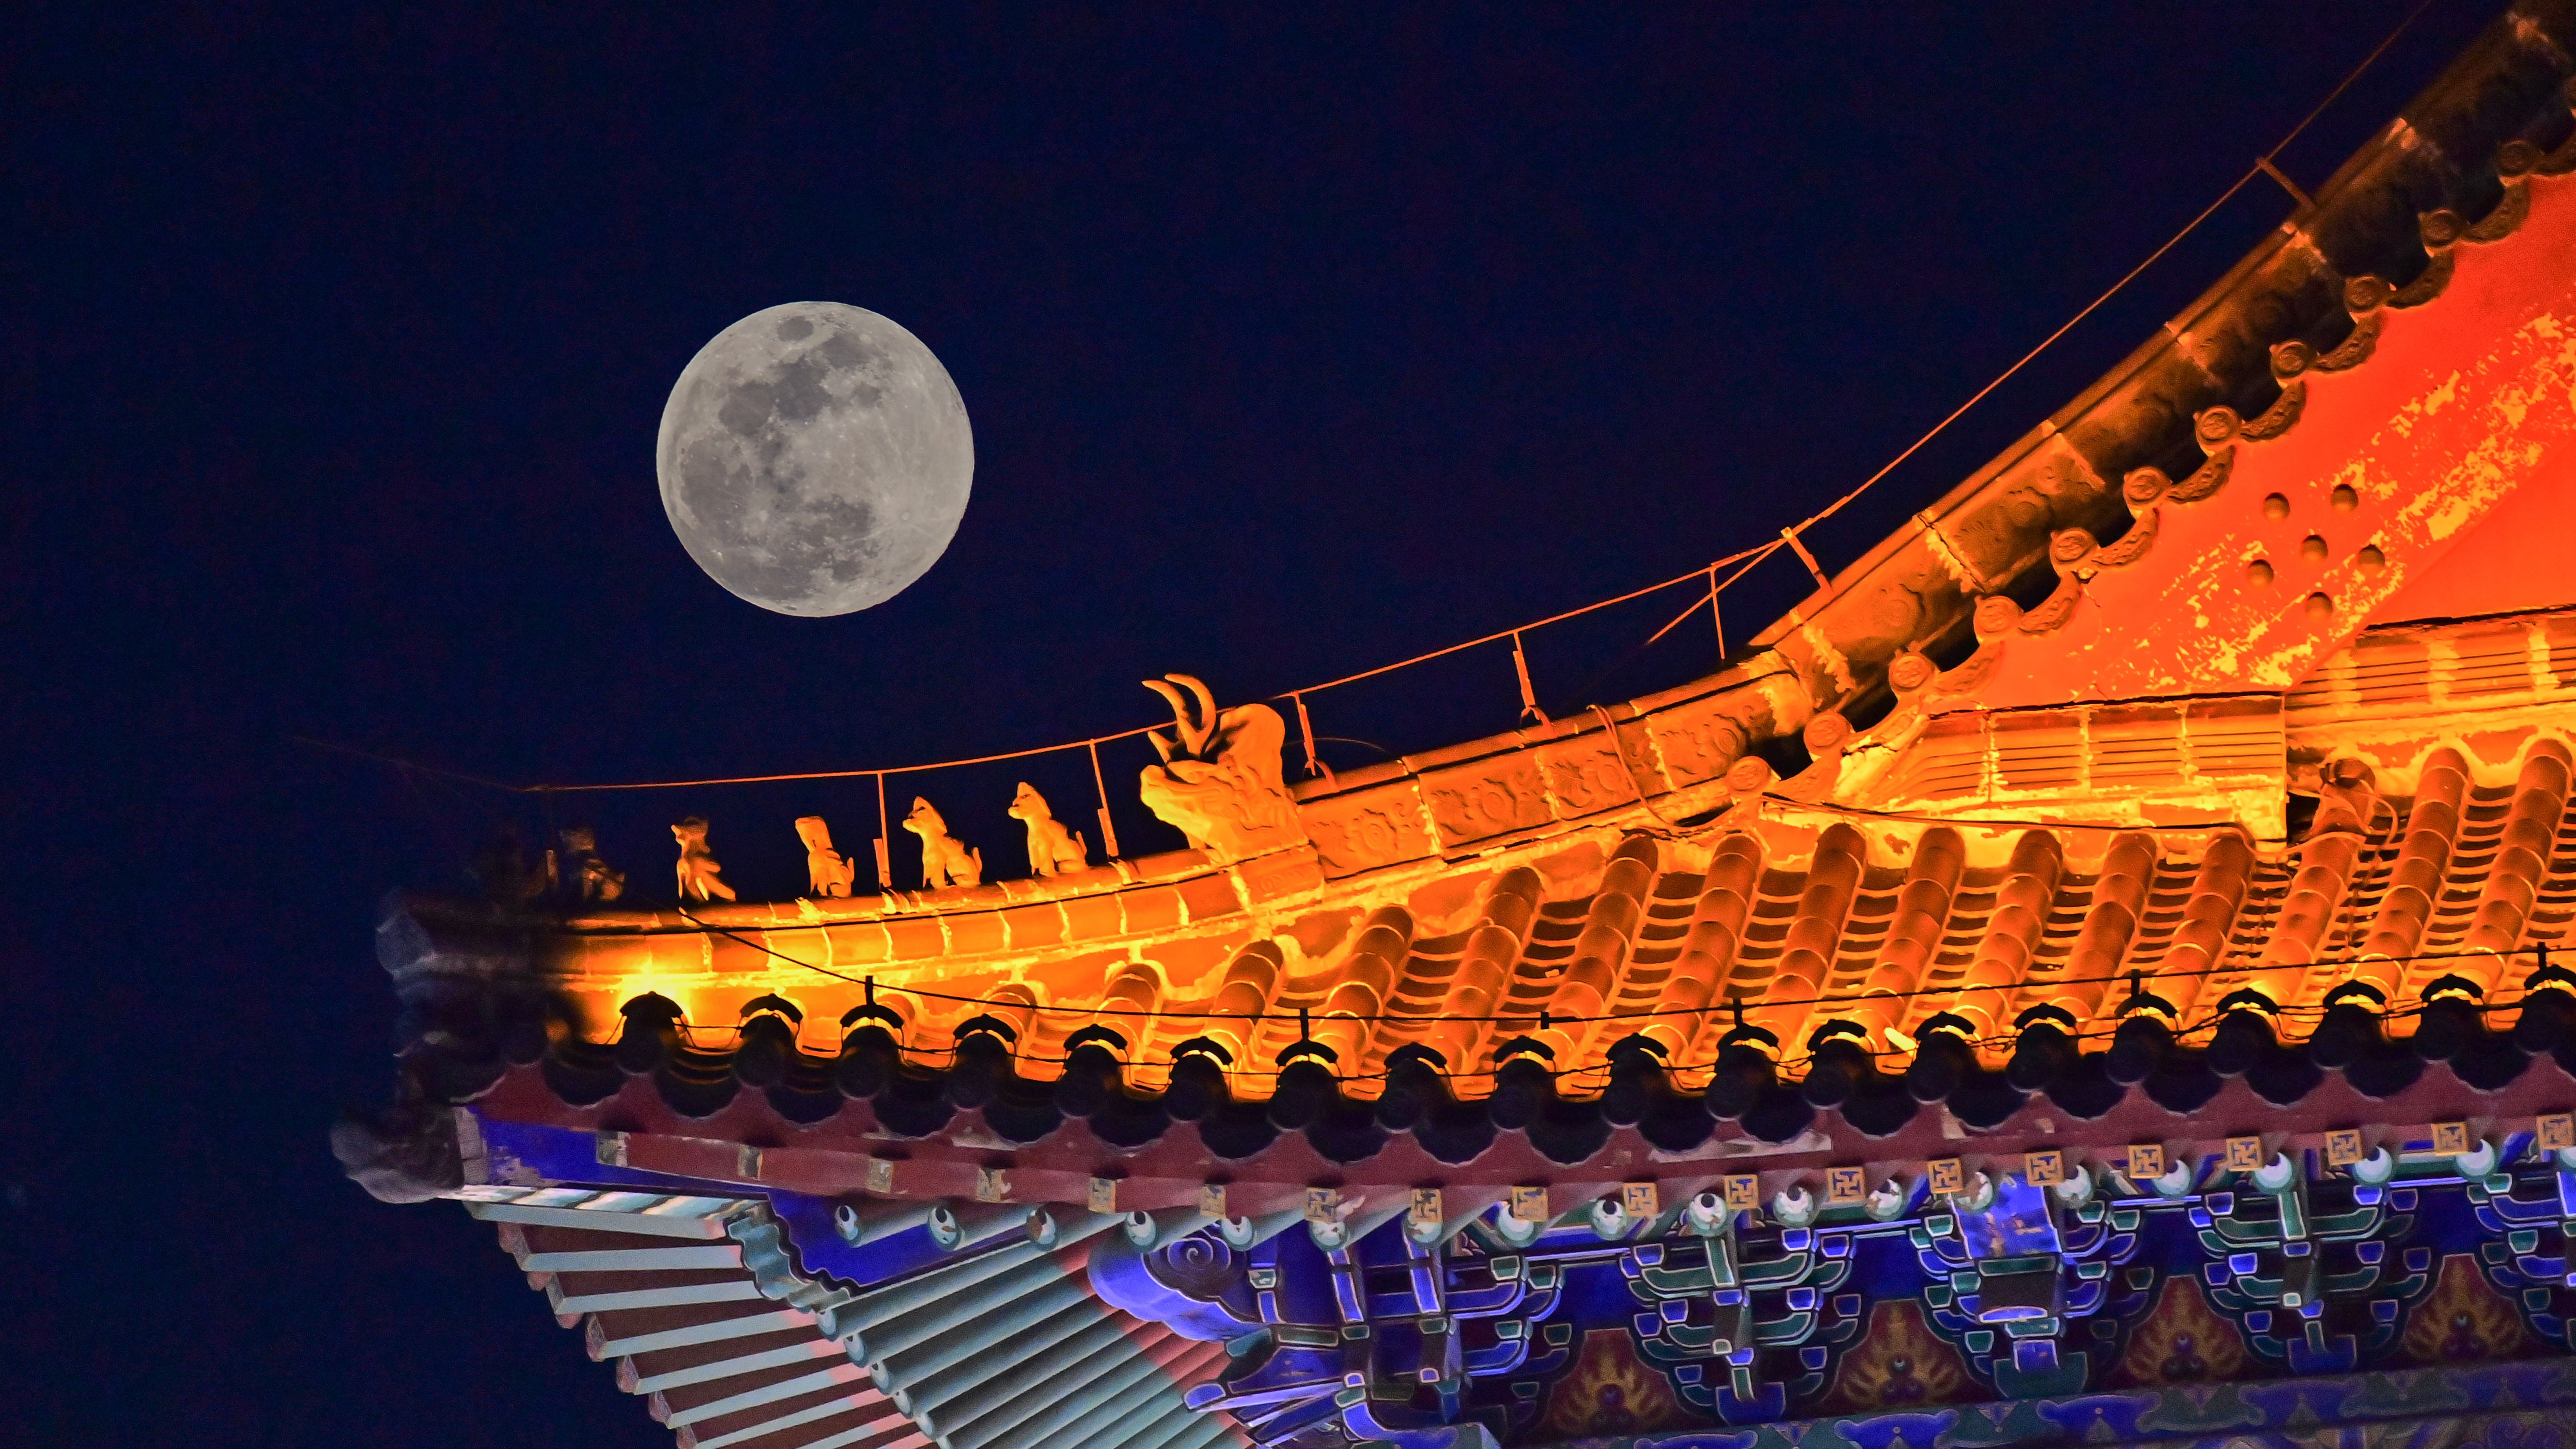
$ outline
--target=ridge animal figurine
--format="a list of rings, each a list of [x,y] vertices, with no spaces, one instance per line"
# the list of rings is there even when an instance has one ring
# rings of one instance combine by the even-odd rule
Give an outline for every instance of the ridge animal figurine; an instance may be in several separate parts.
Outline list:
[[[1043,877],[1088,867],[1087,846],[1081,834],[1056,821],[1045,799],[1027,782],[1020,782],[1007,814],[1025,824],[1030,868],[1034,876]]]
[[[612,902],[620,898],[626,883],[625,874],[610,867],[598,853],[595,832],[590,826],[571,826],[558,831],[561,844],[557,881],[562,894],[573,903]]]
[[[855,864],[833,848],[826,821],[818,816],[797,818],[795,825],[798,836],[807,848],[810,894],[819,898],[851,896],[855,876]]]
[[[924,888],[933,889],[948,885],[973,886],[980,884],[982,865],[980,853],[948,834],[943,816],[925,800],[917,796],[902,826],[922,839]]]
[[[1224,863],[1304,842],[1306,835],[1282,778],[1280,752],[1284,739],[1284,720],[1266,704],[1249,704],[1219,711],[1207,686],[1195,677],[1175,674],[1143,684],[1163,697],[1174,711],[1174,729],[1148,732],[1162,763],[1146,767],[1140,777],[1140,799],[1158,818],[1182,831],[1189,844]]]
[[[718,878],[721,867],[707,845],[708,823],[704,818],[691,816],[673,824],[671,830],[680,847],[680,855],[676,863],[677,886],[680,900],[737,899],[735,890]]]

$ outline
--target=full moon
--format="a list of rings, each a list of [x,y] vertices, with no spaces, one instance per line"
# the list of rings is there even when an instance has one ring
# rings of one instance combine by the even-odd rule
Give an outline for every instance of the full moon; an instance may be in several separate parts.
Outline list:
[[[932,568],[952,538],[969,499],[974,445],[962,398],[937,357],[905,328],[872,311],[837,303],[800,301],[755,312],[718,333],[683,369],[663,412],[656,455],[660,492],[671,526],[691,556],[719,584],[742,599],[781,614],[821,618],[864,610],[893,597]]]

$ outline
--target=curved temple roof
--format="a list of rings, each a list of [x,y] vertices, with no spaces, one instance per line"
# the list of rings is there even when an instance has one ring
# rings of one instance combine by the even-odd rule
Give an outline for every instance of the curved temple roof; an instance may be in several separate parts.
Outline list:
[[[1990,1063],[2034,1008],[2080,1036],[2130,1015],[2117,972],[2193,970],[2159,992],[2182,1020],[2253,985],[2276,1014],[2312,1006],[2326,975],[2281,965],[2376,949],[2354,920],[2284,914],[2284,899],[2335,874],[2323,911],[2361,912],[2391,887],[2370,872],[2409,810],[2473,841],[2491,791],[2516,830],[2555,829],[2565,796],[2558,616],[2503,623],[2418,649],[2456,671],[2462,648],[2488,650],[2518,676],[2472,692],[2425,676],[2448,708],[2365,728],[2337,716],[2332,680],[2385,652],[2375,632],[2493,510],[2525,494],[2567,511],[2566,345],[2556,318],[2576,316],[2576,154],[2564,91],[2540,89],[2532,31],[2507,26],[2476,56],[2429,100],[2346,167],[2317,203],[2122,371],[1770,633],[1764,652],[1692,687],[1297,787],[1291,820],[1259,837],[1034,879],[884,896],[598,912],[552,922],[423,902],[388,926],[388,966],[415,983],[492,967],[486,947],[567,1002],[576,1037],[611,1041],[638,1000],[666,1003],[684,1025],[674,1044],[719,1049],[760,1002],[781,1002],[804,1051],[832,1057],[866,991],[893,1013],[905,1061],[938,1067],[968,1023],[987,1022],[1029,1080],[1057,1077],[1070,1044],[1093,1041],[1139,1086],[1160,1086],[1185,1046],[1222,1066],[1230,1095],[1259,1100],[1304,1031],[1350,1096],[1369,1097],[1401,1047],[1474,1083],[1517,1051],[1552,1067],[1569,1096],[1599,1091],[1615,1044],[1642,1034],[1686,1085],[1710,1072],[1740,1003],[1794,1079],[1823,1027],[1871,1053],[1907,1052],[1926,1020],[1965,1017]],[[2554,877],[2515,858],[2516,873],[2455,847],[2439,863],[2454,894],[2551,890]],[[2403,254],[2361,221],[2439,187]],[[2510,951],[2551,921],[2528,900],[2471,944]],[[2190,455],[2145,440],[2148,418],[2172,421]],[[2288,810],[2322,790],[2329,804],[2295,830]],[[1770,765],[1792,741],[1808,763],[1780,779]],[[2413,933],[2430,950],[2453,938],[2439,919]],[[2456,738],[2470,713],[2497,715],[2472,741]],[[2399,1007],[2427,970],[2385,983]],[[1876,620],[1876,646],[1840,620]]]
[[[869,896],[614,910],[407,899],[378,935],[412,1025],[404,1072],[415,1102],[472,1102],[475,1120],[595,1136],[604,1166],[797,1194],[1077,1203],[1177,1212],[1222,1182],[1238,1215],[1293,1213],[1306,1191],[1445,1185],[1450,1214],[1484,1212],[1519,1183],[1608,1192],[1650,1163],[1675,1194],[1732,1172],[2137,1140],[2258,1120],[2286,1131],[2552,1110],[2576,1065],[2576,977],[2548,954],[2576,916],[2576,579],[2545,550],[2576,522],[2576,3],[2525,0],[2248,258],[2121,366],[1757,638],[1755,652],[1708,679],[1615,707],[1291,787],[1280,780],[1276,715],[1188,701],[1144,797],[1194,848],[1024,880]],[[353,1170],[384,1196],[458,1192],[471,1181],[383,1136],[347,1145]],[[864,1376],[812,1389],[873,1448]]]

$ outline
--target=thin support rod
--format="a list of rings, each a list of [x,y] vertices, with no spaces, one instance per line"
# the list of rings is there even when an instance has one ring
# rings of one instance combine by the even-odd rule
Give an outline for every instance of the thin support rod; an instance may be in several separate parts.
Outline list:
[[[1321,762],[1316,749],[1316,738],[1312,729],[1309,713],[1302,691],[1293,691],[1289,696],[1294,704],[1307,758],[1306,762],[1309,776],[1325,779],[1329,784],[1334,782],[1332,772]]]
[[[881,889],[889,892],[894,888],[890,854],[890,827],[885,794],[885,774],[878,770],[875,774],[875,786],[880,825],[874,843],[874,847]]]
[[[1522,718],[1533,718],[1541,725],[1549,724],[1549,718],[1539,707],[1535,699],[1520,632],[1516,630],[1511,633],[1514,661],[1522,706]]]
[[[1782,538],[1815,578],[1820,588],[1830,588],[1830,580],[1815,557],[1799,538],[1797,528],[1784,528],[1781,532]]]
[[[1709,570],[1709,600],[1716,637],[1718,660],[1722,666],[1727,656],[1720,595],[1720,587],[1717,580],[1717,567],[1713,563]]]
[[[2270,156],[2259,157],[2256,163],[2258,169],[2281,186],[2293,199],[2302,213],[2313,209],[2314,203],[2310,196],[2302,189],[2277,166]]]
[[[1101,766],[1097,749],[1098,739],[1086,741],[1099,801],[1097,813],[1103,839],[1104,860],[1114,860],[1120,858]]]

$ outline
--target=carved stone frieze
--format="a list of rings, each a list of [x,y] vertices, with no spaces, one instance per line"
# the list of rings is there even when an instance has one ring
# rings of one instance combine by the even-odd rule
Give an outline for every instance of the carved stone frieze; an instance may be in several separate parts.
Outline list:
[[[1539,762],[1528,752],[1515,752],[1425,774],[1421,784],[1443,849],[1545,824],[1551,817]]]
[[[1433,854],[1437,845],[1424,818],[1421,794],[1415,782],[1407,778],[1301,805],[1305,829],[1319,851],[1327,874],[1337,878]]]
[[[1662,789],[1633,726],[1621,726],[1627,732],[1624,761],[1620,745],[1605,729],[1540,746],[1535,750],[1558,815],[1568,820],[1623,806],[1632,806],[1644,795],[1660,793]]]
[[[1654,747],[1664,773],[1673,788],[1681,788],[1721,778],[1746,747],[1746,733],[1741,723],[1723,708],[1724,697],[1712,698],[1649,715],[1641,722]]]

